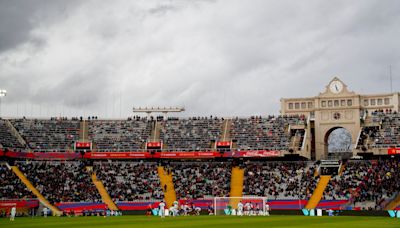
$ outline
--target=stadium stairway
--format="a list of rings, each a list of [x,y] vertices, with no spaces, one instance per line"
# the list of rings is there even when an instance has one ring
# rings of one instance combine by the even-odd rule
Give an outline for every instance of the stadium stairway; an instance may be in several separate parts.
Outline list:
[[[96,174],[95,172],[91,172],[90,174],[92,181],[96,187],[101,197],[103,202],[107,205],[110,210],[117,211],[119,210],[117,206],[113,201],[105,188],[101,180],[98,179]],[[88,171],[89,170],[91,169],[87,167]]]
[[[160,180],[161,186],[164,192],[164,199],[168,209],[170,207],[172,206],[174,201],[176,201],[176,194],[173,182],[173,180],[172,171],[169,175],[167,172],[164,168],[163,166],[159,166],[157,169]],[[166,189],[164,188],[165,184],[167,186]]]
[[[393,200],[389,202],[385,208],[385,210],[393,210],[399,206],[400,204],[400,193],[397,193],[397,195]]]
[[[160,122],[156,121],[153,128],[152,129],[150,138],[151,140],[151,142],[160,142],[160,135],[161,127],[162,127]]]
[[[89,126],[88,121],[84,120],[80,122],[79,139],[82,142],[87,142],[89,139],[88,134],[89,136]]]
[[[62,215],[62,212],[56,207],[49,202],[33,185],[27,178],[19,169],[17,166],[11,166],[12,171],[15,173],[26,186],[39,200],[39,201],[53,212],[53,215],[58,215],[58,216]]]
[[[231,179],[230,192],[230,197],[242,197],[243,193],[244,177],[244,169],[239,167],[240,166],[234,166],[236,167],[232,167]],[[239,203],[240,199],[238,198],[231,198],[230,203],[230,205],[236,205]]]
[[[325,189],[329,182],[331,178],[331,176],[325,175],[321,175],[318,183],[311,197],[307,203],[305,207],[307,209],[315,209],[322,197]]]
[[[23,137],[22,137],[18,131],[8,119],[5,119],[5,123],[8,128],[12,131],[12,133],[17,139],[21,144],[22,145],[26,147],[27,145],[27,144]],[[27,150],[31,151],[30,149]]]
[[[230,133],[232,122],[232,120],[230,119],[224,119],[223,123],[222,124],[222,135],[221,140],[224,141],[231,141],[231,137]]]

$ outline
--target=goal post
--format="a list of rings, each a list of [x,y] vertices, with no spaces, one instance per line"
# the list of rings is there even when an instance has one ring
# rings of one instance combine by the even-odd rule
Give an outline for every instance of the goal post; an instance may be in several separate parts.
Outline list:
[[[231,216],[240,215],[267,215],[265,206],[267,202],[267,197],[260,197],[245,196],[241,197],[214,197],[214,215],[233,215]],[[239,214],[239,203],[241,202],[243,206],[243,210]]]

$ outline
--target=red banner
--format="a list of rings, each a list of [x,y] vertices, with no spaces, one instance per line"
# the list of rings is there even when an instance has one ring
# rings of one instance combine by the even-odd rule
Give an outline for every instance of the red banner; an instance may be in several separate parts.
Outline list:
[[[93,159],[138,159],[151,158],[151,154],[147,152],[92,152],[91,153],[87,153],[83,156],[86,158]]]
[[[150,149],[160,149],[162,147],[162,143],[160,142],[148,142],[147,144],[147,148]]]
[[[212,151],[210,152],[159,152],[155,153],[154,158],[212,158],[220,156],[220,153]]]
[[[275,151],[261,150],[259,151],[238,151],[232,152],[232,157],[277,157],[281,155],[281,152],[279,151]]]
[[[39,206],[39,201],[37,200],[0,200],[0,208],[10,208],[14,206],[18,208],[34,208]]]
[[[400,154],[400,148],[389,148],[388,151],[388,155],[393,155]]]
[[[7,157],[19,158],[30,159],[52,160],[69,160],[76,159],[80,157],[80,154],[73,152],[15,152],[11,151],[5,153]]]
[[[229,141],[218,141],[216,145],[218,147],[230,147],[231,146],[231,142]]]
[[[192,151],[184,152],[186,151],[166,152],[156,152],[153,154],[149,152],[145,151],[133,152],[91,152],[85,153],[84,158],[91,159],[138,159],[159,158],[174,159],[209,158],[226,157],[224,158],[235,157],[272,157],[283,156],[280,151],[273,151],[262,150],[258,151],[232,151],[221,153],[217,151]],[[47,160],[70,160],[82,158],[80,153],[70,152],[14,152],[10,151],[6,152],[6,156],[16,158],[30,159]]]
[[[91,142],[75,142],[75,145],[76,149],[90,149],[92,144]]]

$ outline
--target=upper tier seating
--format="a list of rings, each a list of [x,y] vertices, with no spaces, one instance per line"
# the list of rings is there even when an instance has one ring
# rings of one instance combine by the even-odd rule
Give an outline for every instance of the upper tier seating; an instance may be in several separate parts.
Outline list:
[[[159,130],[159,138],[164,144],[163,149],[169,151],[196,151],[213,149],[214,142],[221,140],[224,120],[216,117],[194,117],[186,119],[172,118],[165,120],[163,118],[151,119],[136,117],[125,120],[101,120],[93,119],[88,122],[88,138],[92,141],[95,151],[139,151],[145,149],[145,143],[149,141],[156,123]],[[305,131],[302,127],[289,130],[289,125],[305,125],[304,116],[270,116],[265,118],[258,117],[244,118],[236,118],[231,121],[231,126],[228,126],[230,137],[234,142],[234,146],[242,150],[287,150],[292,147],[297,150],[301,147]],[[70,120],[63,118],[54,118],[50,120],[24,119],[11,119],[10,121],[33,151],[50,151],[59,152],[72,151],[74,142],[79,141],[80,121],[76,118]],[[3,135],[1,143],[5,147],[23,148],[12,134],[3,121],[0,121],[0,134]],[[296,135],[296,139],[291,145],[291,139]],[[154,131],[155,138],[158,132]]]
[[[6,121],[1,119],[0,120],[0,149],[1,147],[6,148],[16,148],[16,149],[20,148],[24,148],[24,147],[12,133],[11,129],[6,125]]]
[[[203,117],[199,118],[193,117],[194,118],[184,119],[170,118],[170,119],[162,121],[162,126],[160,134],[160,138],[163,143],[171,150],[198,150],[211,149],[211,140],[217,140],[221,136],[222,120],[218,118],[211,118]]]
[[[290,134],[288,130],[288,125],[304,125],[305,121],[304,116],[280,116],[278,117],[270,116],[265,118],[261,117],[253,117],[245,119],[239,118],[233,119],[230,133],[232,139],[237,141],[237,145],[239,149],[250,150],[262,150],[266,149],[271,150],[288,150],[290,142]]]
[[[150,136],[153,125],[154,122],[143,119],[135,119],[131,120],[93,120],[89,122],[89,138],[92,139],[96,146],[98,151],[137,151],[144,148],[144,145]]]
[[[75,120],[54,119],[50,120],[24,119],[14,119],[10,120],[19,133],[25,140],[31,149],[35,151],[58,151],[63,152],[71,150],[73,147],[73,143],[79,139],[79,121]]]
[[[398,113],[386,112],[378,111],[372,113],[372,121],[379,124],[379,126],[373,126],[363,127],[358,144],[358,149],[362,149],[362,146],[366,145],[368,137],[370,140],[370,144],[369,142],[370,147],[375,148],[381,148],[400,147],[400,114]]]

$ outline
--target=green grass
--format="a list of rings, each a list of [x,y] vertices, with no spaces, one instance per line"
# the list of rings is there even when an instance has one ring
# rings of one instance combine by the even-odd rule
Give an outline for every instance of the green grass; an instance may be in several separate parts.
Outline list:
[[[335,217],[316,217],[294,216],[247,217],[232,217],[212,216],[182,217],[168,218],[162,219],[158,217],[132,216],[124,216],[120,217],[110,217],[106,218],[100,217],[62,217],[60,218],[56,217],[40,218],[42,217],[28,218],[17,218],[12,222],[5,218],[0,219],[0,227],[14,228],[15,227],[38,227],[42,228],[51,227],[56,228],[71,227],[93,227],[97,228],[106,227],[137,227],[141,228],[152,227],[181,227],[185,228],[198,227],[216,227],[220,228],[225,227],[231,228],[238,227],[252,228],[259,227],[316,227],[320,228],[331,227],[352,227],[350,228],[360,227],[365,228],[372,227],[377,228],[400,227],[400,219],[396,219],[387,217],[349,217],[345,216]]]

